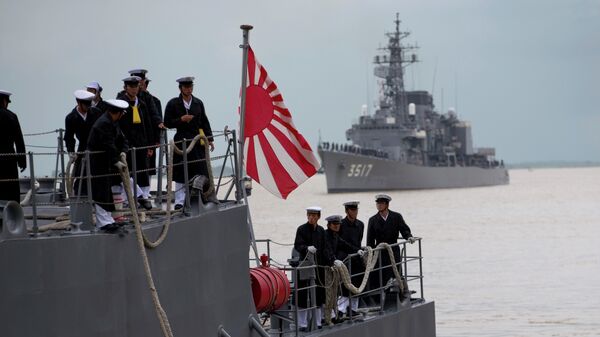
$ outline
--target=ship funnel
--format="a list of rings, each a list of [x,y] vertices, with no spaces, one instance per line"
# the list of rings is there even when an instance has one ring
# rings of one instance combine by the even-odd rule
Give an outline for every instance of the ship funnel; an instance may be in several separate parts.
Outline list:
[[[416,114],[416,105],[414,103],[410,103],[408,106],[408,112],[410,116],[415,116]]]
[[[2,213],[2,221],[0,225],[0,238],[3,239],[15,238],[24,237],[27,235],[27,230],[26,225],[24,219],[24,215],[23,210],[19,203],[12,201],[8,201],[3,208]]]

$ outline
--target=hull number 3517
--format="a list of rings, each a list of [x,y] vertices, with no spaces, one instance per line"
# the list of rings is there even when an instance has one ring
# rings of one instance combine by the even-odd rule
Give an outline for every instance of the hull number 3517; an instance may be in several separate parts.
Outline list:
[[[349,168],[349,170],[347,174],[348,177],[368,177],[373,167],[373,164],[351,164]]]

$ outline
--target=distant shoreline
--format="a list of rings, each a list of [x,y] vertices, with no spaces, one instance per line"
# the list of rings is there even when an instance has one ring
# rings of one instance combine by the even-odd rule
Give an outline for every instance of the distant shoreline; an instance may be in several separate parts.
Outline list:
[[[534,162],[526,162],[506,164],[507,169],[536,168],[571,168],[592,167],[596,167],[600,166],[600,162],[594,161],[538,161]]]

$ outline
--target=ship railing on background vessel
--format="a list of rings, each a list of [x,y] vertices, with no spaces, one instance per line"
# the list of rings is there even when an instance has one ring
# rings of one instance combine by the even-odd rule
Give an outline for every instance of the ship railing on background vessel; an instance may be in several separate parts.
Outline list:
[[[354,294],[349,290],[349,305],[355,297],[364,304],[358,308],[364,315],[374,312],[381,314],[386,312],[400,310],[406,303],[423,302],[425,299],[424,294],[422,260],[422,238],[415,238],[413,245],[409,241],[403,240],[388,246],[393,250],[399,251],[396,257],[395,265],[401,275],[402,280],[398,282],[388,282],[384,283],[383,274],[392,267],[391,259],[385,258],[388,253],[388,248],[381,245],[371,250],[374,255],[378,251],[377,261],[374,267],[368,271],[352,272],[352,263],[348,263],[352,258],[359,257],[357,253],[348,255],[344,262],[347,267],[350,278],[364,278],[369,271],[367,287],[360,294]],[[271,318],[271,332],[280,334],[293,333],[299,334],[298,316],[299,312],[309,312],[315,318],[317,306],[313,304],[306,308],[299,308],[298,303],[298,293],[306,290],[310,299],[309,303],[315,303],[314,293],[318,287],[322,287],[323,280],[319,280],[318,268],[322,268],[336,272],[336,268],[329,266],[308,265],[301,264],[297,257],[288,260],[286,264],[271,258],[272,249],[271,245],[292,247],[294,244],[284,244],[268,239],[256,240],[259,250],[266,251],[269,258],[269,264],[285,272],[291,282],[291,298],[287,305],[273,312],[262,314]],[[336,302],[333,309],[337,314],[337,300],[341,294],[341,289],[345,286],[343,282],[339,281],[331,286],[336,295]],[[301,287],[298,283],[299,275],[308,272],[311,276],[310,285]],[[351,322],[362,319],[351,315],[346,319]],[[317,327],[313,319],[312,325],[309,324],[309,330]],[[403,287],[403,297],[398,289]],[[390,302],[389,298],[397,300]],[[354,283],[355,288],[360,286]]]
[[[91,155],[102,153],[102,151],[67,152],[64,143],[64,129],[58,129],[45,132],[24,134],[24,137],[30,137],[57,134],[57,146],[33,145],[26,142],[26,148],[34,148],[55,149],[55,152],[1,153],[0,157],[12,157],[25,156],[27,160],[27,170],[30,175],[12,179],[2,178],[0,182],[19,182],[22,193],[28,191],[20,205],[31,207],[31,215],[25,216],[32,219],[32,230],[34,237],[39,232],[38,219],[38,206],[68,206],[87,205],[91,208],[93,203],[100,203],[92,200],[92,179],[110,176],[119,177],[118,172],[92,176],[89,163]],[[179,163],[170,165],[164,159],[169,157],[170,145],[165,131],[161,133],[160,144],[148,146],[129,148],[128,153],[131,159],[130,175],[135,185],[139,173],[157,171],[157,188],[155,197],[151,197],[160,208],[165,197],[163,189],[165,183],[164,178],[173,167],[183,166],[184,176],[188,183],[183,185],[186,190],[186,206],[189,206],[190,184],[192,177],[188,177],[188,164],[193,163],[208,162],[207,167],[212,180],[209,182],[216,196],[222,188],[227,188],[221,200],[228,200],[235,186],[235,200],[239,203],[242,197],[241,188],[244,181],[235,177],[239,176],[236,157],[236,131],[226,129],[222,132],[212,134],[215,139],[222,137],[227,145],[224,155],[192,160],[187,160],[186,143],[188,147],[192,140],[185,139],[172,143],[183,150],[183,160]],[[140,156],[139,152],[148,149],[156,150],[159,161],[155,168],[140,169],[136,167],[136,155]],[[49,156],[55,158],[53,176],[37,177],[36,172],[36,159]],[[212,177],[212,166],[215,162],[220,164],[220,171],[218,177]],[[74,155],[80,157],[79,172],[74,172],[75,160]],[[75,181],[79,181],[77,190],[72,189]],[[204,140],[204,145],[197,144],[208,149],[208,142]],[[69,158],[69,164],[65,165],[65,157]],[[139,197],[134,187],[134,198]],[[228,167],[231,172],[224,172]]]

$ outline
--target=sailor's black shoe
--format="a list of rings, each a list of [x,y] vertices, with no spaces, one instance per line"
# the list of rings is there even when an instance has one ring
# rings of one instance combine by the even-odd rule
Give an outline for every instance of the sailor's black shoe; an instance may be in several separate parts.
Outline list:
[[[179,210],[183,208],[183,205],[181,204],[176,204],[174,208],[175,210]]]
[[[152,204],[150,200],[143,198],[139,197],[141,198],[138,198],[138,202],[144,209],[148,210],[152,209]]]
[[[114,233],[122,226],[120,226],[116,223],[113,223],[105,225],[101,227],[100,226],[100,231],[106,233]]]

